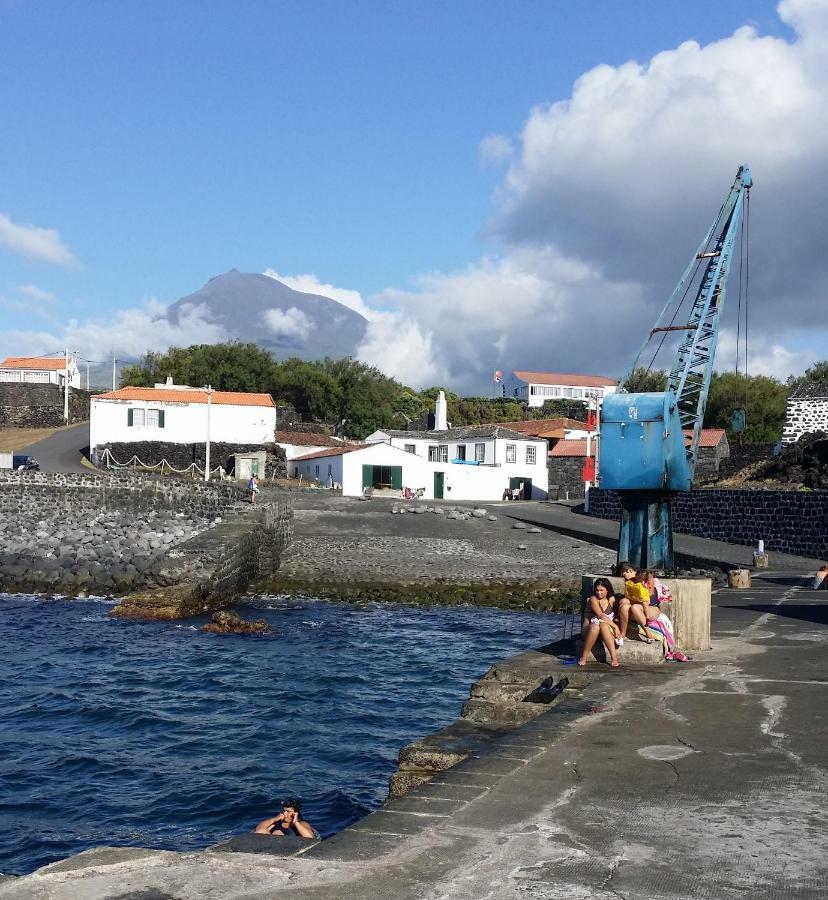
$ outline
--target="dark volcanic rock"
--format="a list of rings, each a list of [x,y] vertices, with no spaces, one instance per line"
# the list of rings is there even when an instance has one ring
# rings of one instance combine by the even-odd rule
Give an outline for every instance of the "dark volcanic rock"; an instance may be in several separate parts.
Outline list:
[[[167,318],[176,325],[192,311],[206,320],[220,325],[227,338],[256,343],[270,351],[279,359],[296,356],[306,359],[321,359],[327,356],[336,358],[354,355],[365,335],[367,323],[364,317],[339,302],[323,296],[299,292],[269,276],[232,270],[209,280],[200,290],[171,304],[167,311]]]
[[[212,622],[202,626],[201,630],[209,633],[232,634],[260,634],[269,633],[271,629],[268,623],[263,620],[248,621],[242,620],[234,610],[217,611],[212,617]]]

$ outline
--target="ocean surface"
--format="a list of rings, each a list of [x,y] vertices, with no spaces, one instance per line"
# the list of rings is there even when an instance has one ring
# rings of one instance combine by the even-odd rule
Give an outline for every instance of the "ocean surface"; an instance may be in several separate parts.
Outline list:
[[[96,845],[141,846],[190,851],[253,828],[258,821],[276,813],[282,796],[300,796],[305,817],[326,837],[382,804],[399,751],[407,742],[456,720],[471,685],[495,660],[546,643],[561,634],[561,616],[466,607],[426,608],[385,604],[360,605],[263,597],[235,607],[243,618],[267,618],[274,632],[266,636],[210,635],[197,630],[207,617],[180,623],[134,623],[106,618],[111,605],[101,601],[69,601],[0,594],[0,873],[20,874]]]

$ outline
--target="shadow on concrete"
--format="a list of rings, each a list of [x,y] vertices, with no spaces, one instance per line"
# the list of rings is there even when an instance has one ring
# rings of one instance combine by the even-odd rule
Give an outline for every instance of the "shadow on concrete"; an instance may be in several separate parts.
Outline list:
[[[726,605],[719,605],[718,609],[730,609],[749,610],[761,613],[769,613],[784,618],[788,618],[811,622],[822,625],[828,625],[828,603],[815,602],[811,604],[782,604],[778,605],[770,604]]]

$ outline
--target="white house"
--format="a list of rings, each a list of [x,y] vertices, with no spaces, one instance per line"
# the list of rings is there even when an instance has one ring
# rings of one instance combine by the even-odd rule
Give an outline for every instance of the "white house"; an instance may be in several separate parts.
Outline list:
[[[187,444],[206,442],[208,430],[208,392],[204,389],[167,383],[157,384],[153,388],[129,387],[91,397],[90,417],[90,447],[94,449],[118,442],[160,441]],[[209,435],[211,442],[253,445],[273,444],[277,409],[270,394],[211,391],[209,407]]]
[[[596,375],[586,375],[567,373],[547,373],[523,371],[512,372],[511,385],[513,396],[525,402],[531,407],[541,407],[546,400],[570,399],[585,402],[591,398],[600,400],[617,390],[618,384],[616,380]]]
[[[792,392],[786,404],[786,417],[782,439],[783,444],[795,443],[802,435],[828,430],[828,383],[808,382],[801,385]]]
[[[344,446],[342,440],[327,435],[309,432],[299,432],[280,429],[276,431],[275,440],[276,445],[283,448],[288,462],[299,456],[307,455],[327,448]]]
[[[62,389],[65,385],[67,374],[66,361],[64,357],[9,357],[0,362],[0,382],[56,384]],[[74,359],[69,356],[68,369],[69,387],[74,388],[80,388],[81,384],[80,372]]]

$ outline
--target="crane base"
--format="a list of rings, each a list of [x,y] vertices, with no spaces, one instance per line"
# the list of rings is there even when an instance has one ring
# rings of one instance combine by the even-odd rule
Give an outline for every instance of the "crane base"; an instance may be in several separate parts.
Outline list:
[[[627,561],[635,568],[668,570],[674,567],[671,498],[669,494],[647,491],[618,491],[622,509],[618,554],[618,561]]]

